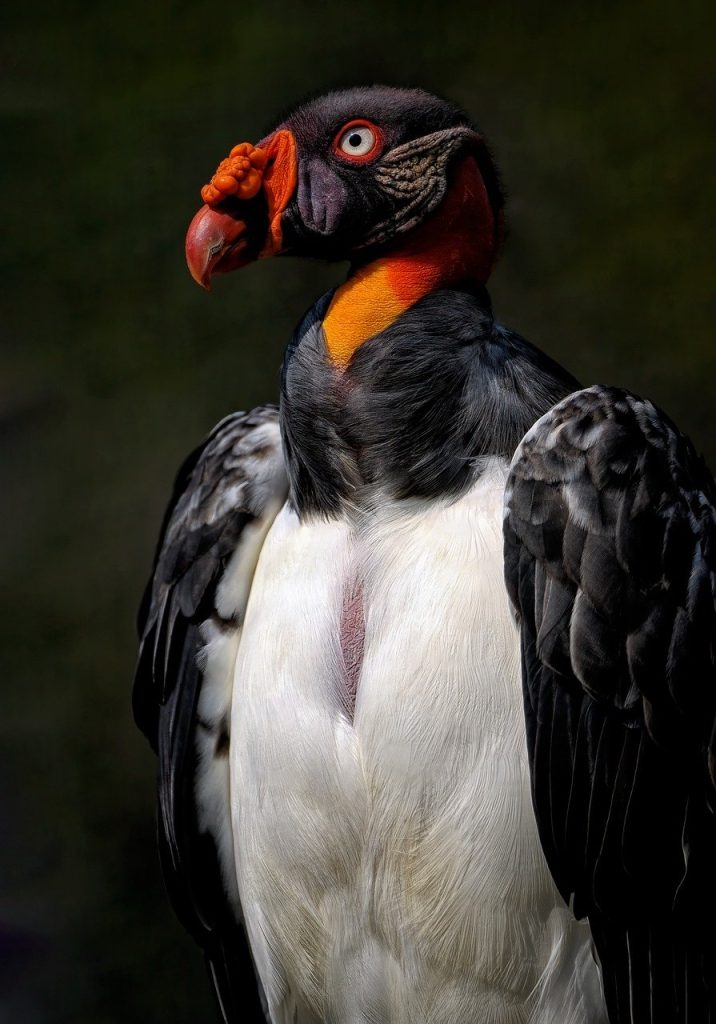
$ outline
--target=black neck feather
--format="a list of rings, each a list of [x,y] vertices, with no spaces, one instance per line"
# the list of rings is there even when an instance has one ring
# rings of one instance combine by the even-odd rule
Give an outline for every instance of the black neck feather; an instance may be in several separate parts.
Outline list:
[[[579,386],[570,374],[519,336],[494,322],[487,292],[471,287],[431,292],[395,320],[389,327],[360,346],[344,371],[330,364],[326,351],[321,323],[333,293],[323,296],[304,318],[287,350],[282,377],[281,424],[291,483],[291,496],[299,514],[337,515],[346,501],[357,505],[379,491],[391,498],[458,496],[477,479],[488,456],[510,457],[527,430],[550,407]]]

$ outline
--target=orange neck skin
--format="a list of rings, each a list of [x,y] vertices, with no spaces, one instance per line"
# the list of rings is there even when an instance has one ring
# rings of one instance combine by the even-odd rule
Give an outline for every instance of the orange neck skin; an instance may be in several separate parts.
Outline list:
[[[497,243],[497,230],[483,181],[474,157],[467,157],[461,164],[446,198],[436,213],[411,233],[401,247],[357,269],[335,293],[323,321],[327,349],[331,362],[338,368],[344,368],[362,343],[385,329],[402,313],[429,292],[471,280],[484,284],[493,265]]]

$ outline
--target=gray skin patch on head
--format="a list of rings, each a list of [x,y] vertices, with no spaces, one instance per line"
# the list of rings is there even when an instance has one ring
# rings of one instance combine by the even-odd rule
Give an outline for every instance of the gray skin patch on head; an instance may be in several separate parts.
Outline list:
[[[362,247],[378,244],[411,229],[424,220],[444,200],[448,186],[448,166],[453,156],[473,142],[480,143],[478,134],[466,127],[458,127],[420,137],[394,149],[377,165],[375,175],[376,183],[395,201],[394,214],[387,220],[374,226],[362,243]]]

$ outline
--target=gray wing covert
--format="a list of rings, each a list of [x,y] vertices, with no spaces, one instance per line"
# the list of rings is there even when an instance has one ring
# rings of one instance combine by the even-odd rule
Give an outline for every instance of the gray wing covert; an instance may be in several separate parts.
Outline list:
[[[140,648],[133,693],[134,717],[158,756],[158,834],[162,871],[175,912],[203,950],[225,1021],[263,1021],[262,1001],[242,925],[235,876],[228,787],[229,731],[233,670],[250,583],[263,540],[288,491],[276,407],[267,406],[226,417],[181,467],[161,531],[153,569],[138,617]]]
[[[705,1023],[716,1018],[716,616],[716,492],[715,481],[689,442],[654,405],[618,389],[595,387],[570,395],[539,420],[517,449],[507,487],[505,515],[505,563],[507,587],[520,624],[526,721],[534,805],[543,847],[556,882],[578,916],[588,916],[602,966],[611,1021]]]

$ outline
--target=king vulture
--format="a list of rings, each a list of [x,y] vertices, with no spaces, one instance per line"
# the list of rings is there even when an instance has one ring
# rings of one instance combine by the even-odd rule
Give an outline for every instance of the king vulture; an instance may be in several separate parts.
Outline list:
[[[139,620],[141,646],[134,691],[134,715],[158,754],[159,844],[169,894],[179,918],[203,949],[225,1021],[294,1024],[703,1024],[716,1021],[716,612],[715,482],[689,442],[653,404],[618,388],[580,386],[568,372],[494,318],[485,285],[500,247],[503,203],[496,170],[483,138],[460,109],[421,91],[373,87],[332,93],[299,107],[258,144],[236,145],[206,187],[185,243],[189,269],[198,282],[275,254],[350,261],[349,277],[310,308],[285,350],[279,402],[225,418],[180,469]]]

